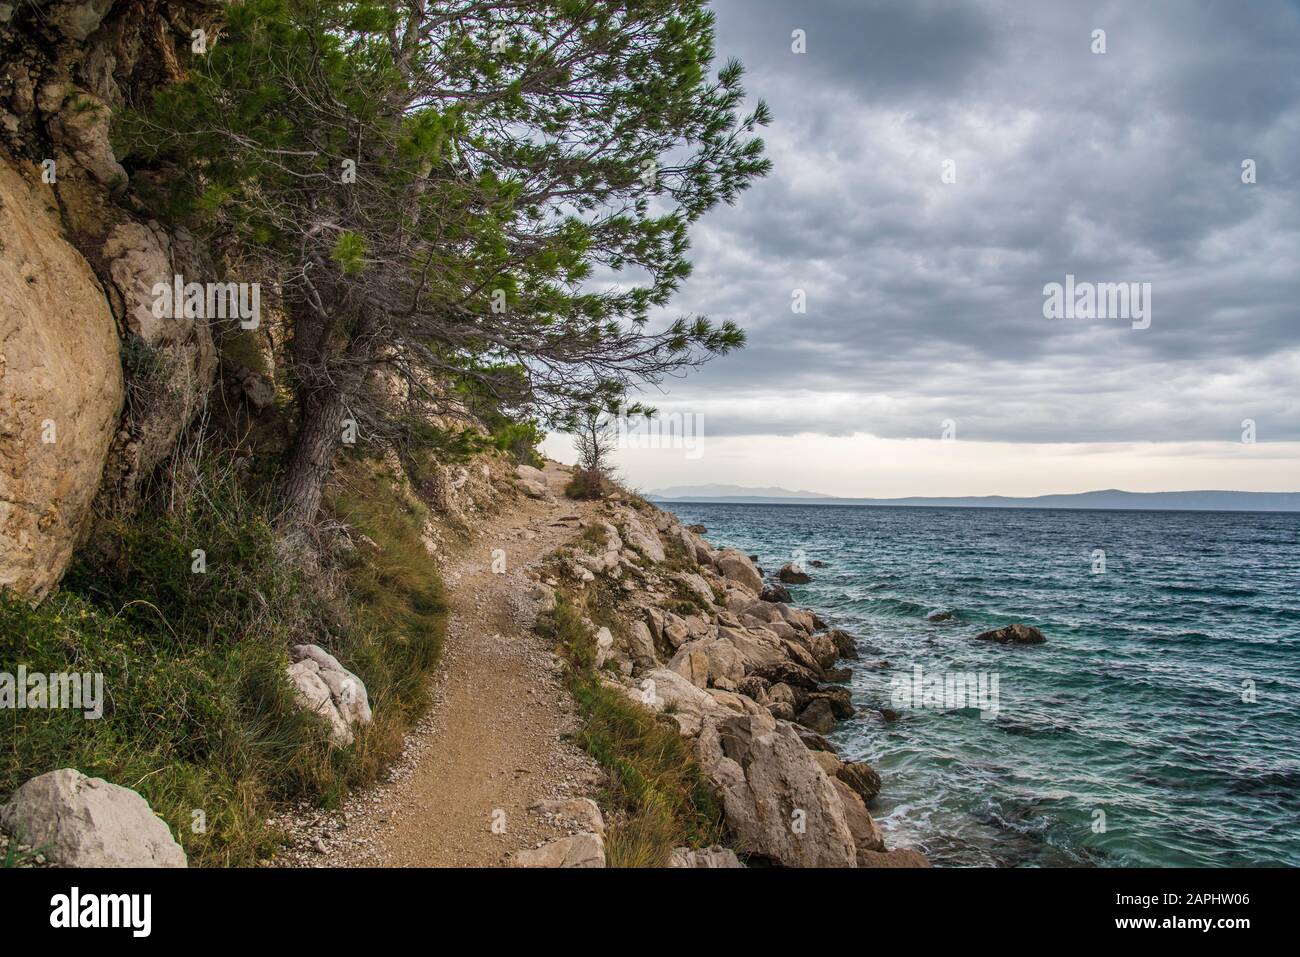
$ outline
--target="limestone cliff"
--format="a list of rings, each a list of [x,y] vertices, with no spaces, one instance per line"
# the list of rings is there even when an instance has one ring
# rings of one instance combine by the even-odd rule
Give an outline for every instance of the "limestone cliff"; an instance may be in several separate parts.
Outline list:
[[[222,3],[90,0],[86,2],[0,4],[0,447],[0,583],[40,595],[58,581],[77,543],[85,534],[96,498],[99,511],[130,507],[142,479],[163,461],[206,400],[218,371],[213,329],[206,320],[157,320],[151,312],[153,285],[177,274],[216,279],[217,267],[184,231],[168,231],[151,214],[114,152],[109,137],[111,110],[146,98],[152,89],[179,76],[193,29],[211,28]]]

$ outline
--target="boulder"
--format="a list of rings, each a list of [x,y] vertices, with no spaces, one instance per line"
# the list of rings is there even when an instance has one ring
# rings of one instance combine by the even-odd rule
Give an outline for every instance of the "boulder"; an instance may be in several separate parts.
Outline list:
[[[656,668],[645,673],[641,688],[626,690],[629,697],[655,711],[668,711],[681,734],[687,737],[694,737],[700,733],[706,716],[728,714],[727,710],[705,691],[677,673],[666,668]]]
[[[808,584],[811,580],[811,576],[806,573],[803,569],[793,563],[787,563],[778,571],[777,576],[782,583],[789,584]]]
[[[123,378],[115,320],[99,281],[82,255],[63,238],[53,194],[25,182],[16,170],[0,159],[0,586],[41,597],[60,579],[86,527],[116,429],[123,400]]]
[[[525,495],[533,499],[552,502],[556,501],[554,496],[544,482],[535,480],[526,480],[519,481],[519,486]]]
[[[783,585],[779,584],[770,583],[764,585],[760,593],[760,600],[773,603],[779,602],[788,604],[793,601],[791,594]]]
[[[752,673],[772,684],[785,683],[792,687],[813,690],[819,687],[821,676],[816,672],[798,663],[786,659],[772,663],[764,663],[754,668]]]
[[[856,861],[856,844],[838,791],[799,738],[793,726],[765,715],[757,714],[718,719],[706,718],[695,747],[701,769],[720,793],[728,826],[748,854],[785,867],[852,867]]]
[[[809,612],[796,608],[784,603],[773,603],[772,606],[781,617],[785,621],[800,631],[810,634],[816,631],[813,617]]]
[[[755,596],[762,591],[763,583],[761,576],[749,558],[735,549],[724,549],[717,556],[716,565],[723,576]]]
[[[702,524],[692,524],[687,526],[686,525],[687,530],[692,533],[698,535],[703,535],[707,533],[707,528]]]
[[[719,846],[713,846],[706,849],[693,850],[689,848],[677,848],[672,851],[669,866],[673,868],[744,868],[733,850]]]
[[[880,852],[861,849],[858,853],[857,866],[861,868],[929,868],[933,866],[920,852],[910,849],[897,849],[892,851]]]
[[[812,752],[827,752],[837,754],[837,749],[830,741],[820,734],[812,730],[795,725],[795,730],[802,743]]]
[[[839,629],[827,631],[826,636],[833,644],[839,658],[854,660],[860,658],[855,639],[847,633]]]
[[[73,768],[64,768],[34,777],[17,789],[0,811],[0,826],[10,835],[40,850],[52,864],[69,867],[187,867],[187,857],[164,821],[153,812],[146,800],[134,791],[98,778],[90,778]]]
[[[713,591],[706,581],[697,573],[680,573],[674,578],[703,601],[706,606],[711,606],[715,599]]]
[[[806,648],[818,667],[825,669],[829,667],[842,656],[838,648],[826,632],[809,634],[801,640],[801,644]]]
[[[292,650],[293,663],[288,666],[288,676],[294,688],[296,699],[301,707],[321,716],[329,726],[331,737],[335,744],[344,747],[351,745],[354,739],[354,727],[370,724],[372,716],[364,684],[358,677],[344,668],[333,656],[317,645],[297,645]]]
[[[666,554],[661,541],[656,533],[646,528],[633,510],[625,510],[622,515],[623,521],[623,537],[627,543],[649,561],[656,564],[665,561]]]
[[[822,734],[827,734],[834,730],[836,724],[836,720],[830,704],[824,699],[817,699],[812,701],[800,712],[795,720],[805,727]]]
[[[823,686],[807,694],[808,701],[825,700],[836,719],[843,720],[850,718],[856,713],[856,709],[852,702],[850,693],[848,689],[836,686]]]
[[[683,644],[668,664],[668,668],[700,688],[707,688],[709,683],[709,666],[707,658],[699,647],[702,642],[688,642]]]
[[[675,650],[690,638],[691,631],[684,619],[669,612],[663,612],[663,627],[662,631],[665,642]]]
[[[519,851],[515,859],[515,865],[524,868],[604,868],[606,864],[604,842],[599,834],[584,832],[560,839],[536,849]]]
[[[859,795],[864,802],[870,802],[879,794],[881,787],[881,780],[879,774],[865,762],[841,762],[839,768],[834,772],[836,777],[845,783]]]
[[[515,472],[516,477],[521,480],[545,483],[545,473],[540,469],[524,464],[516,465]]]
[[[582,831],[598,834],[603,837],[605,833],[605,823],[598,805],[591,798],[571,798],[542,801],[534,805],[529,809],[548,818],[564,824],[579,825]]]
[[[844,808],[845,818],[853,835],[855,846],[859,854],[865,851],[872,852],[882,852],[886,850],[882,832],[866,808],[860,796],[845,783],[837,778],[831,778],[832,782],[838,793]]]
[[[1005,627],[984,632],[976,636],[974,640],[992,641],[1001,644],[1037,644],[1044,643],[1046,639],[1042,632],[1035,628],[1017,623]]]
[[[637,668],[647,669],[655,667],[657,663],[654,641],[650,628],[644,621],[636,620],[629,626],[627,641],[627,650]]]
[[[614,641],[610,628],[602,626],[597,631],[595,635],[595,668],[601,668],[609,657]]]
[[[74,161],[85,170],[102,186],[114,192],[124,189],[128,183],[128,175],[116,159],[109,139],[110,111],[107,105],[89,92],[77,91],[67,98],[48,125],[52,139],[69,153]]]

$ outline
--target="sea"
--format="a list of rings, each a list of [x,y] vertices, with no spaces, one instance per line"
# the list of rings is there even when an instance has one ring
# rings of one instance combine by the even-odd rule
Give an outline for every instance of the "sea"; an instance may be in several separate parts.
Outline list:
[[[860,653],[848,685],[858,712],[829,735],[844,758],[869,762],[882,775],[883,789],[870,808],[891,847],[916,847],[938,866],[1230,867],[1300,865],[1300,513],[1127,511],[685,503],[660,503],[689,523],[704,524],[708,541],[756,555],[766,575],[793,559],[811,575],[810,583],[789,586],[795,602],[855,636]],[[999,645],[973,636],[1017,621],[1042,630],[1045,644]]]

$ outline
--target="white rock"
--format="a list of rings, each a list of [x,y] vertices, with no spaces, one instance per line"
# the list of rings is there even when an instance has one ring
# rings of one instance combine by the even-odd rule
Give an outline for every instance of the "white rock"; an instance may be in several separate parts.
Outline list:
[[[598,833],[585,832],[557,840],[537,849],[520,851],[515,858],[516,866],[527,868],[602,868],[606,866],[604,842]]]
[[[596,653],[595,664],[596,668],[602,667],[609,656],[610,651],[613,645],[613,638],[612,634],[608,628],[603,626],[596,632],[595,639]]]
[[[669,867],[678,868],[744,868],[733,850],[719,846],[714,846],[706,849],[693,850],[689,848],[677,848],[672,851]]]
[[[153,812],[146,800],[134,791],[98,778],[90,778],[73,768],[64,768],[35,777],[19,787],[0,811],[0,827],[24,843],[40,849],[52,863],[69,867],[187,867],[184,850],[173,838],[167,824]]]
[[[347,670],[330,654],[317,645],[296,645],[292,651],[295,661],[288,667],[288,675],[294,687],[296,698],[301,706],[323,717],[330,727],[331,737],[337,745],[345,747],[353,743],[354,737],[353,727],[367,725],[373,720],[365,687],[357,676]]]
[[[529,809],[556,818],[581,825],[585,831],[594,833],[603,837],[605,832],[605,823],[598,805],[591,798],[572,798],[543,801]]]

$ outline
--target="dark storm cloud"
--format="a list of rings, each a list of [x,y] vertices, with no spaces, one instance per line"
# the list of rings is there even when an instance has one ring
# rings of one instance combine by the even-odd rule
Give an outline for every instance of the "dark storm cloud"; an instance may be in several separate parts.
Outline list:
[[[941,419],[956,418],[965,437],[1030,441],[1151,441],[1233,438],[1243,417],[1255,418],[1267,437],[1300,439],[1300,270],[1300,10],[1292,3],[1110,3],[720,0],[718,53],[745,61],[749,91],[770,101],[777,119],[765,134],[776,169],[732,207],[707,216],[695,234],[696,271],[676,303],[683,310],[738,320],[750,332],[750,347],[672,385],[669,407],[710,410],[712,433],[870,432],[888,436],[935,437]],[[1043,286],[1069,274],[1091,282],[1151,282],[1154,302],[1151,328],[1135,331],[1123,320],[1047,320],[1042,314]],[[1106,29],[1107,53],[1095,56],[1089,49],[1093,28]],[[1256,161],[1259,184],[1241,183],[1241,162]],[[808,294],[807,315],[790,312],[795,288]],[[808,53],[791,53],[791,32],[805,30]],[[957,184],[941,183],[941,163],[955,161]]]

